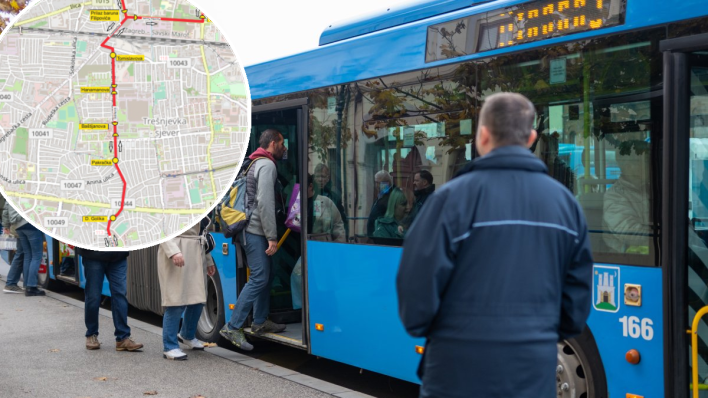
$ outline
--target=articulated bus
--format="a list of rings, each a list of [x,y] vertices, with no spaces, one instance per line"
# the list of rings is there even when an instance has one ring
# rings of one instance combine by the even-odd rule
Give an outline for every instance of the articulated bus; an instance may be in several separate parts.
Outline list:
[[[426,341],[409,337],[398,319],[395,283],[403,239],[399,236],[372,236],[372,207],[379,194],[377,175],[386,177],[405,194],[407,208],[414,202],[413,179],[417,171],[428,170],[439,188],[476,156],[474,145],[478,111],[485,98],[496,92],[520,92],[536,104],[538,140],[531,149],[548,165],[549,173],[572,191],[585,210],[595,259],[592,308],[586,331],[575,339],[558,342],[558,397],[688,397],[694,386],[705,394],[708,372],[708,323],[696,316],[708,301],[708,19],[705,0],[662,1],[654,0],[492,0],[423,1],[373,17],[326,28],[317,49],[246,68],[253,100],[250,150],[255,149],[259,133],[271,127],[283,132],[288,150],[278,169],[285,204],[297,183],[305,199],[308,174],[335,199],[345,218],[346,243],[329,242],[316,235],[291,233],[274,258],[275,280],[271,290],[271,319],[289,324],[286,333],[263,337],[330,359],[413,382]],[[214,342],[248,276],[241,252],[215,228],[217,274],[210,279],[208,303],[199,326],[199,338]],[[156,272],[156,247],[130,253],[129,298],[134,306],[161,312]],[[81,264],[69,246],[47,239],[48,283],[63,281],[83,285]],[[315,209],[302,208],[303,224],[320,216]],[[303,282],[291,275],[299,258]],[[301,293],[302,308],[293,304],[293,291]]]

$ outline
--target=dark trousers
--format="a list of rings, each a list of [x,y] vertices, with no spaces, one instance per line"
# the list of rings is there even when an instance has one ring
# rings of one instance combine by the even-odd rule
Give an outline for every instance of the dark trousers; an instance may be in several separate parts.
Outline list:
[[[422,385],[420,391],[420,398],[504,398],[508,397],[521,398],[552,398],[556,396],[556,384],[557,348],[555,342],[498,342],[492,341],[474,342],[459,340],[434,338],[428,340],[420,369]]]
[[[116,341],[120,341],[130,336],[131,331],[127,323],[128,302],[126,297],[127,287],[127,259],[114,262],[108,262],[82,259],[86,281],[85,290],[85,322],[87,331],[85,336],[98,335],[99,325],[99,312],[104,276],[108,279],[111,296],[111,305]]]

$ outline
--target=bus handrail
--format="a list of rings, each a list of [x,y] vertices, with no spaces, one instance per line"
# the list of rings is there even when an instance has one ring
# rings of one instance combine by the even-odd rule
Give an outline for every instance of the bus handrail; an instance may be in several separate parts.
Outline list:
[[[708,306],[704,306],[698,311],[694,317],[691,330],[686,332],[691,333],[691,337],[692,363],[692,386],[693,398],[699,398],[698,368],[698,337],[697,333],[700,319],[706,314],[708,313]]]

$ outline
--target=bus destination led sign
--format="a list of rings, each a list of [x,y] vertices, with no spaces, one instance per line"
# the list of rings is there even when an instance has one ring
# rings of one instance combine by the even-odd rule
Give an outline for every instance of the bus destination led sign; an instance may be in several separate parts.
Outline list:
[[[624,23],[625,9],[625,0],[547,0],[529,2],[503,8],[435,25],[429,27],[426,54],[426,62],[451,58],[563,36],[620,25]]]

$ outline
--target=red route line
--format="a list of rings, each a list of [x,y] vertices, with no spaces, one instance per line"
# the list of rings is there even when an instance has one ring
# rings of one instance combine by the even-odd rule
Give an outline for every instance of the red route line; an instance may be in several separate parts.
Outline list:
[[[206,19],[197,19],[199,20],[191,19],[179,19],[173,18],[157,17],[153,17],[145,16],[147,17],[138,16],[137,19],[158,19],[164,21],[180,22],[197,23],[204,23]]]
[[[144,19],[144,17],[138,16],[130,16],[126,14],[124,18],[116,29],[101,43],[101,47],[110,49],[112,53],[115,53],[115,48],[107,45],[106,44],[125,22],[130,19]],[[117,163],[115,163],[115,167],[123,183],[121,203],[120,208],[113,217],[117,218],[123,210],[124,206],[127,183]],[[163,21],[198,23],[205,23],[206,17],[198,20],[169,18],[157,18]],[[117,125],[114,125],[114,158],[118,160]],[[111,58],[112,85],[116,85],[115,58]],[[110,228],[112,221],[109,217],[107,228],[108,236],[111,236]],[[113,106],[116,107],[116,95],[112,95],[113,99]],[[125,4],[125,0],[121,0],[124,11],[126,9]]]
[[[115,167],[119,174],[123,183],[121,205],[119,211],[111,217],[118,217],[122,211],[124,207],[125,196],[127,183],[117,163],[114,163]],[[117,28],[101,43],[101,47],[107,48],[113,53],[115,53],[115,48],[107,45],[105,45],[129,18],[127,14]],[[114,125],[114,158],[118,160],[117,130],[117,125]],[[111,57],[112,86],[116,84],[115,62],[115,58]],[[107,228],[107,232],[108,236],[111,236],[110,228],[112,221],[109,217]],[[116,105],[116,94],[112,94],[113,99],[112,100],[114,108]],[[124,8],[124,0],[121,0]],[[110,90],[114,91],[113,86]]]

